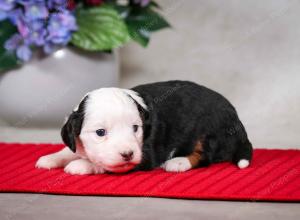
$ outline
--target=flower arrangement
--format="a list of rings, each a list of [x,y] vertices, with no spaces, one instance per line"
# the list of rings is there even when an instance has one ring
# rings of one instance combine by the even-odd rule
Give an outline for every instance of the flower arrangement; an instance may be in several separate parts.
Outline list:
[[[0,71],[4,71],[15,67],[31,59],[33,52],[37,50],[41,50],[46,54],[50,54],[59,48],[70,45],[88,51],[109,51],[115,48],[122,46],[130,40],[133,40],[146,47],[149,41],[151,33],[169,26],[168,22],[158,13],[159,5],[153,1],[149,0],[0,0]]]

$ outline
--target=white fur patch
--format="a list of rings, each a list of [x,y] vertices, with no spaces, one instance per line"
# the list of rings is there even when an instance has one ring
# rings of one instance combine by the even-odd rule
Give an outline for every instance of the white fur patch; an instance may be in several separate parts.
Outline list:
[[[91,92],[90,92],[87,100],[86,101],[84,117],[81,132],[79,137],[84,147],[88,159],[96,165],[99,165],[105,168],[106,170],[114,172],[116,166],[124,165],[127,161],[122,157],[122,153],[131,151],[133,152],[133,156],[130,162],[133,164],[140,164],[142,157],[143,133],[142,127],[143,123],[136,105],[132,99],[136,100],[141,106],[146,107],[142,98],[138,96],[138,94],[131,90],[115,88],[102,88]],[[96,132],[99,128],[105,130],[105,135],[99,137]],[[138,130],[134,131],[133,126],[138,125]]]
[[[135,91],[131,90],[115,88],[102,88],[87,93],[88,97],[85,104],[84,117],[80,134],[78,138],[84,147],[84,155],[77,144],[75,154],[67,147],[62,151],[42,157],[36,162],[36,167],[50,169],[52,168],[65,167],[65,172],[72,174],[90,174],[103,173],[105,170],[115,172],[116,168],[122,166],[126,167],[127,162],[122,155],[125,152],[133,151],[133,155],[130,161],[131,164],[130,169],[141,162],[142,158],[143,134],[143,123],[139,112],[134,100],[145,109],[148,109],[143,100]],[[104,135],[98,135],[96,131],[100,129],[105,131]],[[78,108],[77,106],[74,110],[75,112]],[[136,125],[138,129],[133,129]]]
[[[239,164],[237,164],[240,169],[243,169],[249,166],[249,160],[243,159],[242,159],[237,163]]]
[[[188,159],[189,158],[183,157],[176,157],[170,160],[167,160],[162,166],[166,171],[171,172],[183,172],[191,169],[193,167]]]
[[[104,169],[96,167],[90,162],[88,160],[84,159],[78,159],[69,163],[64,169],[65,172],[74,175],[81,175],[94,174],[103,173],[105,172]]]
[[[129,95],[140,105],[146,110],[147,110],[147,106],[144,101],[139,95],[138,93],[132,90],[127,89],[123,89],[124,92]]]
[[[36,166],[38,168],[50,169],[63,167],[71,161],[78,158],[78,155],[74,154],[68,147],[65,147],[65,148],[58,152],[48,155],[40,157],[36,163],[35,167]]]
[[[51,155],[46,155],[48,156],[44,156],[40,157],[36,163],[35,167],[37,168],[50,169],[56,168],[63,167],[63,166],[62,162],[54,159]]]

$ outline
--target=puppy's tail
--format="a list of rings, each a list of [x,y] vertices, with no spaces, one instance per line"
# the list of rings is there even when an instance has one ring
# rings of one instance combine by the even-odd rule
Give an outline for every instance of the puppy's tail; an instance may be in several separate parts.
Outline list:
[[[241,169],[245,168],[249,166],[252,159],[252,155],[253,151],[252,145],[247,139],[247,142],[242,143],[238,146],[233,159],[233,162],[237,164],[237,166]]]

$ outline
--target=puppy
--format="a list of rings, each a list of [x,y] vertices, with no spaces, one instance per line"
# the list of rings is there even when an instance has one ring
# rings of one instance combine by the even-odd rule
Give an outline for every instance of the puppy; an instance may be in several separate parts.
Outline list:
[[[39,158],[35,167],[49,169],[63,167],[66,172],[72,174],[94,174],[108,172],[116,173],[137,170],[149,170],[159,167],[171,172],[183,172],[196,167],[205,166],[215,163],[226,161],[233,162],[240,168],[247,168],[252,158],[252,146],[248,138],[244,127],[240,121],[234,107],[221,95],[207,88],[188,81],[169,81],[137,86],[131,89],[103,88],[88,93],[82,100],[79,105],[71,114],[61,130],[61,136],[66,146],[61,151]]]

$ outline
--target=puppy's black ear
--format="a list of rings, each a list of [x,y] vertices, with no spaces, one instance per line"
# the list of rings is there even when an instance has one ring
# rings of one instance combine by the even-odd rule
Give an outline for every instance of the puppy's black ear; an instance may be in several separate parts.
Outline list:
[[[76,139],[80,134],[84,117],[84,112],[87,95],[81,102],[79,106],[77,111],[73,111],[69,117],[67,121],[64,125],[61,130],[61,135],[62,139],[66,146],[68,146],[75,154],[76,150]]]
[[[130,95],[128,93],[128,95],[134,102],[137,107],[138,111],[139,111],[140,117],[143,123],[143,131],[144,131],[143,135],[144,139],[147,139],[150,134],[151,126],[150,112],[153,110],[153,107],[151,103],[149,104],[151,105],[147,105],[144,102],[145,99],[142,99],[144,106],[143,106],[135,99]],[[147,96],[143,96],[147,99],[148,99]]]

